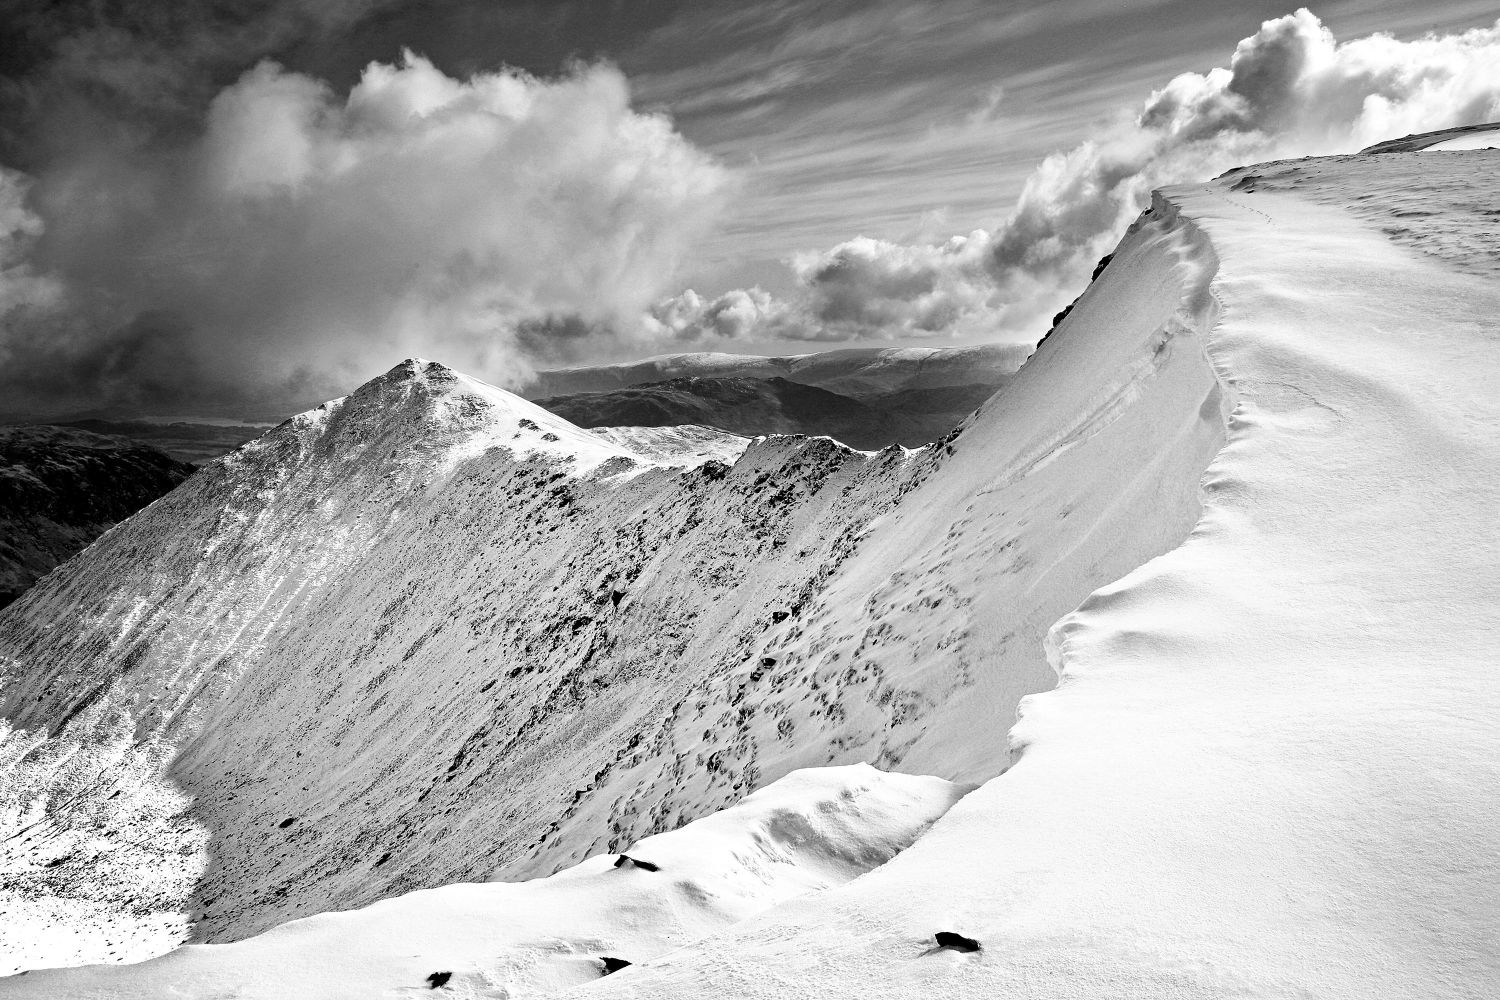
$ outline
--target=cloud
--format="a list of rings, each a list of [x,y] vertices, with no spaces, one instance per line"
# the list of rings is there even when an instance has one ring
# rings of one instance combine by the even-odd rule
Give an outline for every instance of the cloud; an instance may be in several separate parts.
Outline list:
[[[1310,11],[1302,10],[1265,23],[1256,34],[1239,42],[1227,67],[1180,75],[1150,96],[1139,114],[1068,152],[1049,157],[1026,184],[1015,212],[995,234],[991,250],[996,280],[1003,285],[1016,272],[1054,282],[1078,275],[1111,244],[1157,186],[1214,176],[1227,168],[1259,160],[1354,151],[1381,138],[1500,117],[1500,26],[1404,42],[1379,34],[1340,44]]]
[[[4,300],[30,295],[0,319],[7,391],[33,401],[192,408],[230,397],[276,405],[295,393],[334,394],[405,353],[431,354],[513,385],[525,380],[551,316],[605,331],[640,316],[670,280],[688,246],[710,224],[732,188],[727,172],[677,134],[665,118],[633,112],[624,76],[608,65],[583,66],[553,80],[508,70],[457,80],[409,52],[398,65],[371,64],[344,99],[319,81],[263,61],[211,100],[199,136],[187,143],[69,159],[29,180],[7,173],[0,225],[8,225]],[[22,290],[39,282],[53,290],[47,303]]]
[[[805,322],[785,304],[760,288],[736,289],[708,300],[691,289],[656,302],[642,321],[641,335],[648,341],[666,342],[675,341],[692,343],[708,340],[738,340],[754,336],[763,338],[803,339]]]
[[[1211,177],[1233,166],[1278,158],[1354,151],[1383,138],[1500,118],[1500,21],[1495,27],[1401,41],[1381,33],[1340,44],[1312,13],[1305,9],[1264,23],[1258,32],[1238,43],[1226,67],[1180,75],[1152,94],[1135,115],[1123,115],[1077,147],[1047,157],[1030,176],[1011,215],[992,231],[981,230],[940,244],[907,246],[860,237],[821,253],[800,255],[789,261],[799,291],[787,302],[762,303],[760,311],[778,319],[770,330],[737,328],[736,336],[758,338],[768,334],[813,339],[955,337],[1033,341],[1044,332],[1049,317],[1082,286],[1096,260],[1111,248],[1157,186]]]

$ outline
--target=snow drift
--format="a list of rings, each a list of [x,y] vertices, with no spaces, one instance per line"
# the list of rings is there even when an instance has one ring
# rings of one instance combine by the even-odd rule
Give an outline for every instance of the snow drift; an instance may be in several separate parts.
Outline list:
[[[1262,165],[1159,195],[1094,283],[1016,378],[949,439],[918,451],[853,452],[827,439],[754,439],[732,465],[704,457],[733,440],[584,432],[509,395],[427,362],[412,362],[222,461],[105,537],[1,615],[8,760],[5,925],[63,930],[7,946],[21,967],[147,957],[191,931],[197,941],[239,941],[287,920],[459,881],[544,875],[701,818],[799,768],[856,761],[984,785],[954,805],[941,785],[918,817],[943,816],[903,852],[876,852],[867,875],[752,913],[590,984],[594,993],[639,996],[1489,995],[1500,981],[1496,959],[1500,684],[1494,676],[1497,481],[1494,318],[1500,311],[1491,196],[1496,153],[1475,151],[1350,157]],[[345,961],[376,914],[431,915],[427,893],[134,968],[27,976],[5,984],[22,995],[214,994],[275,984],[269,961],[234,957],[330,947]],[[436,970],[385,955],[361,990],[426,988],[413,975],[498,969],[526,943],[511,924]],[[543,882],[492,891],[553,893],[613,862],[597,860]],[[668,940],[649,912],[606,928]],[[505,995],[498,977],[452,980],[472,995]],[[871,836],[856,823],[837,839],[856,848]]]
[[[31,974],[24,987],[76,998],[125,996],[157,1000],[167,982],[177,994],[267,999],[376,996],[389,989],[421,989],[437,978],[452,991],[479,996],[541,996],[594,982],[618,964],[635,965],[731,925],[781,901],[842,884],[890,859],[951,806],[965,789],[939,779],[883,774],[866,765],[795,772],[727,810],[630,846],[629,856],[598,856],[549,878],[520,883],[463,884],[416,892],[353,912],[306,917],[235,945],[190,945],[149,963]]]

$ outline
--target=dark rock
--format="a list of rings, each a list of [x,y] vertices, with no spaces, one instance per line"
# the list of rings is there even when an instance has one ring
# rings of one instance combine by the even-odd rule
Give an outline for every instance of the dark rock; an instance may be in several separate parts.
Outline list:
[[[625,959],[604,956],[600,959],[604,967],[604,975],[609,975],[619,971],[633,964]]]
[[[296,817],[288,817],[279,824],[279,829],[285,829],[293,825],[296,821]]]
[[[451,971],[442,971],[429,974],[426,978],[429,989],[436,989],[443,986],[448,983],[452,975]]]
[[[977,940],[954,932],[943,931],[935,933],[935,938],[939,948],[944,948],[967,953],[981,951],[981,946]]]
[[[622,853],[618,858],[614,865],[615,868],[621,868],[632,867],[651,872],[659,871],[659,866],[652,862],[636,859]]]

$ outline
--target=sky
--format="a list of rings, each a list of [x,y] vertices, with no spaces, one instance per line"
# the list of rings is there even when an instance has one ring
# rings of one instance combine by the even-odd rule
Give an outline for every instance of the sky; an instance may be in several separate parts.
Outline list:
[[[1157,187],[1272,157],[1349,152],[1389,136],[1500,117],[1500,26],[1492,2],[1339,0],[1305,10],[1259,0],[765,0],[757,3],[649,0],[218,0],[144,5],[115,0],[0,0],[0,413],[278,415],[342,393],[408,355],[431,357],[516,389],[537,369],[695,350],[793,354],[832,347],[1035,342]]]

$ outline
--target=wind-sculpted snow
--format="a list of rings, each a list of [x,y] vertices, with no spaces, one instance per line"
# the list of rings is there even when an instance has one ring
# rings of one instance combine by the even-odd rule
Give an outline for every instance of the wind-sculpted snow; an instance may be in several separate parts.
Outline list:
[[[234,941],[294,918],[463,880],[541,876],[712,813],[797,768],[858,762],[963,781],[992,779],[1011,764],[1007,736],[1019,699],[1054,682],[1041,643],[1049,627],[1096,588],[1180,543],[1199,515],[1198,478],[1223,443],[1229,397],[1206,360],[1202,335],[1213,322],[1212,251],[1164,205],[1140,219],[1111,263],[1028,365],[956,433],[926,449],[857,453],[827,438],[756,438],[732,464],[687,443],[582,431],[526,402],[428,362],[411,362],[223,459],[68,565],[0,617],[3,704],[18,767],[7,788],[4,922],[9,959],[19,967],[144,958],[173,946],[190,920],[194,941]]]
[[[1498,154],[1432,153],[1411,161],[1395,155],[1303,163],[1304,188],[1242,185],[1243,175],[1167,192],[1154,213],[1178,213],[1191,241],[1209,237],[1221,263],[1210,290],[1222,305],[1207,348],[1222,381],[1238,393],[1229,442],[1204,477],[1205,514],[1185,544],[1097,592],[1051,631],[1046,647],[1062,678],[1056,690],[1028,699],[1014,733],[1020,762],[957,804],[918,844],[866,878],[798,906],[779,909],[597,987],[594,996],[1129,997],[1491,998],[1500,992],[1500,657],[1500,562],[1494,515],[1500,508],[1500,341],[1494,336],[1500,286],[1480,268],[1393,242],[1365,208],[1406,198],[1414,172],[1427,178],[1430,211],[1459,231],[1478,223],[1441,192],[1476,184],[1493,204]],[[932,953],[930,936],[940,927],[975,939],[981,951]]]
[[[627,857],[598,856],[546,879],[517,883],[463,884],[416,892],[355,911],[305,918],[236,944],[188,946],[153,962],[38,973],[15,985],[54,996],[139,998],[232,996],[268,1000],[373,997],[428,987],[429,977],[448,973],[443,985],[463,996],[544,997],[594,982],[609,971],[608,958],[639,965],[787,900],[841,885],[887,861],[928,828],[966,789],[938,779],[883,774],[865,765],[795,772],[738,804],[680,829],[630,844]]]
[[[1414,152],[1401,155],[1334,157],[1275,162],[1226,173],[1236,193],[1291,193],[1305,199],[1341,209],[1372,225],[1389,240],[1435,257],[1449,267],[1492,279],[1500,278],[1500,208],[1488,178],[1496,163],[1493,151]],[[1357,177],[1364,190],[1351,190],[1351,181]],[[1498,126],[1485,126],[1492,139]]]

